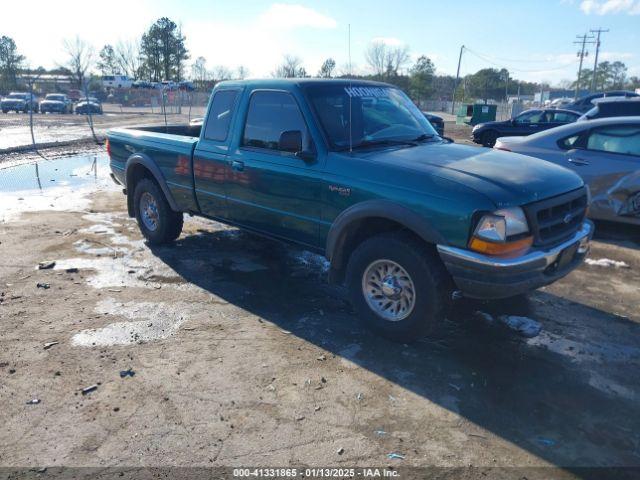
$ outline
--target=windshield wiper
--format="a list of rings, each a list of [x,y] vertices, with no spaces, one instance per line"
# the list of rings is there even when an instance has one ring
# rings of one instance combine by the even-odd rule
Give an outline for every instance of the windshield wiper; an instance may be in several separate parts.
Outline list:
[[[421,135],[411,140],[413,142],[421,142],[423,141],[435,139],[438,136],[434,134],[421,134]]]
[[[356,149],[363,148],[381,146],[417,146],[416,142],[412,140],[385,139],[384,139],[378,140],[365,140],[355,145],[351,146],[344,146],[339,149],[341,151],[352,149]]]

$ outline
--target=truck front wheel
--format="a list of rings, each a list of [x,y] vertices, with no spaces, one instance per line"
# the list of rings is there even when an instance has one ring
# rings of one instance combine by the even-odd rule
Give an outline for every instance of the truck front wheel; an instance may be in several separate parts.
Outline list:
[[[450,280],[445,268],[435,252],[431,251],[419,240],[404,232],[380,234],[367,240],[358,246],[351,256],[348,264],[346,279],[351,301],[359,317],[374,331],[392,340],[404,342],[416,341],[424,335],[434,333],[443,322],[449,302]]]
[[[157,183],[152,180],[147,178],[143,178],[136,184],[134,192],[134,207],[137,222],[142,233],[149,243],[155,245],[168,243],[173,241],[179,237],[183,227],[183,216],[182,212],[176,212],[172,210],[163,193]]]

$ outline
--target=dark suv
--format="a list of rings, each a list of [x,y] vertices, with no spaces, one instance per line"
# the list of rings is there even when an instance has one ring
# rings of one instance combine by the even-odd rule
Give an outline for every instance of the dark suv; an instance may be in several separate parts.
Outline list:
[[[595,106],[590,110],[580,117],[579,121],[611,117],[617,117],[640,116],[640,97],[613,97],[609,98],[604,98],[599,101],[594,102]]]
[[[606,97],[638,97],[639,95],[632,91],[619,90],[617,91],[601,92],[588,95],[581,98],[571,103],[564,106],[564,108],[570,110],[582,113],[586,112],[593,108],[594,104],[594,100]]]

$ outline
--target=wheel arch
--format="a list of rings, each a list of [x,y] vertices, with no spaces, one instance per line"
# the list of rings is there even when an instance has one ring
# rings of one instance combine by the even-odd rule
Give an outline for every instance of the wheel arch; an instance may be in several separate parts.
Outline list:
[[[333,283],[342,283],[350,255],[363,240],[377,234],[395,230],[406,230],[427,244],[435,245],[448,243],[440,233],[422,216],[408,208],[390,201],[382,200],[368,200],[355,205],[342,212],[335,220],[330,229],[327,237],[325,253],[331,265],[328,279]]]
[[[138,153],[128,158],[125,167],[125,183],[127,190],[127,201],[128,213],[131,218],[135,216],[133,201],[136,183],[143,178],[150,178],[156,182],[165,196],[172,210],[177,212],[180,211],[160,169],[154,161],[146,155]]]

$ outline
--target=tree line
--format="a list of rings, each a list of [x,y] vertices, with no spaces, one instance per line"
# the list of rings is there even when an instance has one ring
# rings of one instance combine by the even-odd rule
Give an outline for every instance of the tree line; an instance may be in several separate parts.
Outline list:
[[[219,65],[209,68],[205,57],[197,57],[189,66],[190,54],[186,46],[186,38],[178,24],[166,16],[156,21],[136,40],[104,45],[97,53],[90,44],[78,37],[63,41],[64,61],[53,71],[57,73],[70,75],[79,87],[84,86],[93,78],[91,74],[96,68],[102,75],[125,75],[131,78],[153,82],[167,80],[179,82],[188,78],[199,88],[206,90],[222,80],[246,78],[250,72],[244,65],[234,69]],[[450,100],[455,87],[457,100],[465,101],[484,100],[503,100],[512,95],[531,95],[547,85],[513,79],[506,69],[485,68],[456,80],[454,76],[438,74],[435,63],[423,54],[413,61],[408,46],[394,46],[374,40],[364,52],[364,60],[369,74],[354,74],[348,64],[338,67],[334,58],[326,58],[316,73],[308,72],[301,57],[286,54],[272,72],[272,77],[293,78],[297,77],[344,78],[356,78],[383,81],[396,85],[409,93],[414,100]],[[0,39],[0,91],[5,92],[16,88],[19,73],[26,71],[26,58],[20,54],[14,40],[3,35]],[[598,65],[595,82],[596,90],[640,88],[640,78],[628,77],[625,63],[604,61]],[[583,69],[579,82],[562,82],[561,87],[568,88],[590,89],[594,73],[588,69]],[[35,74],[44,73],[44,68],[28,71]]]

